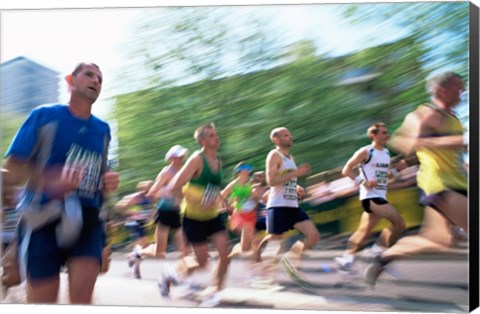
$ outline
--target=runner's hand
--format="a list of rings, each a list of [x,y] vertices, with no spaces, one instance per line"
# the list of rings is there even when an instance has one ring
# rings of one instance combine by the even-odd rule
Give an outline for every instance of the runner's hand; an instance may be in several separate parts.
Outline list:
[[[309,164],[302,164],[298,167],[297,172],[297,176],[303,176],[309,174],[311,170],[311,168]]]
[[[369,188],[373,188],[377,186],[377,181],[375,180],[369,180],[364,183],[365,187]]]
[[[303,187],[299,186],[297,186],[296,190],[297,194],[297,198],[299,199],[303,199],[305,196],[305,191]]]
[[[117,190],[119,183],[119,174],[116,172],[106,171],[103,177],[103,182],[104,188],[106,192],[113,192]]]

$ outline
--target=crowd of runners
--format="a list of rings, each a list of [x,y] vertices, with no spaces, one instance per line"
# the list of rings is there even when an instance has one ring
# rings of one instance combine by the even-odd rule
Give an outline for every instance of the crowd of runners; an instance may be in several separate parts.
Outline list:
[[[229,182],[222,182],[224,168],[217,154],[221,143],[214,123],[208,123],[196,128],[193,136],[200,148],[190,154],[187,149],[179,145],[172,146],[165,155],[166,166],[155,177],[138,183],[138,191],[121,199],[115,206],[127,216],[127,226],[137,237],[126,259],[134,277],[141,280],[141,262],[144,257],[165,258],[168,240],[172,232],[179,255],[178,262],[159,269],[159,286],[161,295],[165,297],[197,270],[206,269],[211,259],[211,244],[216,250],[215,280],[207,294],[214,303],[216,293],[224,288],[231,260],[239,255],[251,257],[257,276],[269,278],[274,285],[273,274],[278,265],[299,281],[303,277],[297,270],[302,255],[320,241],[320,232],[301,206],[302,199],[306,197],[306,189],[298,184],[298,179],[311,173],[308,163],[297,164],[292,154],[293,137],[288,128],[280,126],[268,132],[273,148],[265,157],[265,169],[256,169],[247,161],[240,162],[233,168],[233,179]],[[27,303],[55,303],[58,298],[60,269],[65,266],[68,270],[70,303],[91,303],[93,290],[98,275],[107,258],[105,251],[106,237],[104,223],[99,214],[106,198],[118,188],[119,174],[109,170],[107,161],[110,132],[108,124],[91,114],[91,109],[101,90],[102,74],[98,65],[83,62],[66,78],[71,94],[68,104],[39,107],[33,110],[18,131],[6,154],[6,160],[2,173],[2,200],[4,205],[11,208],[13,191],[20,186],[26,185],[17,207],[21,217],[11,247],[4,259],[19,267],[3,268],[2,283],[7,286],[23,281],[27,283]],[[357,230],[350,237],[344,254],[334,259],[340,270],[347,273],[355,272],[355,257],[381,218],[388,220],[391,226],[383,229],[374,245],[366,249],[372,260],[363,274],[366,284],[374,285],[378,277],[393,261],[409,254],[447,250],[453,241],[451,225],[468,232],[467,171],[462,162],[462,154],[468,147],[468,138],[454,112],[464,89],[463,79],[452,71],[431,78],[427,86],[433,98],[407,115],[401,127],[390,136],[386,124],[378,122],[368,127],[367,134],[371,144],[356,150],[342,170],[343,175],[350,178],[358,188],[362,213]],[[405,227],[404,219],[388,201],[388,185],[407,165],[404,159],[392,166],[388,144],[391,149],[405,157],[416,154],[420,164],[416,180],[422,192],[421,204],[425,206],[424,219],[418,234],[402,238]],[[284,251],[285,234],[294,228],[304,237]],[[145,226],[155,223],[155,237],[152,244]],[[229,232],[237,234],[240,241],[230,247]]]

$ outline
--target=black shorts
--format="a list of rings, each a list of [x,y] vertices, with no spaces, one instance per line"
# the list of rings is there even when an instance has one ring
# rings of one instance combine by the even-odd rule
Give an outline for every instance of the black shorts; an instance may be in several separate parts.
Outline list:
[[[178,229],[181,225],[180,209],[178,206],[174,206],[173,201],[168,199],[161,199],[157,205],[157,210],[155,218],[155,223],[164,225],[169,227],[173,229]]]
[[[158,212],[156,217],[155,222],[162,225],[167,226],[173,229],[177,229],[181,227],[181,217],[179,211],[171,211],[169,212]]]
[[[201,221],[190,219],[186,217],[183,217],[183,227],[184,233],[188,242],[193,243],[200,243],[207,242],[210,236],[218,232],[225,231],[226,233],[226,228],[223,220],[220,215],[210,220],[205,221]]]
[[[380,205],[388,204],[388,201],[382,198],[368,198],[370,199],[365,199],[361,200],[362,206],[365,212],[370,213],[368,214],[372,213],[372,210],[370,208],[370,201],[373,201],[375,204]]]
[[[255,230],[258,231],[266,231],[267,227],[266,222],[267,210],[265,205],[260,203],[257,206],[257,221],[255,225]]]

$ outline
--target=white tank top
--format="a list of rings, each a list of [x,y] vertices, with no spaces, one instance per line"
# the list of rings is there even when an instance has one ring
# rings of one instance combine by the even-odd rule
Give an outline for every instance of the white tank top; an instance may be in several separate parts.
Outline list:
[[[298,178],[294,177],[283,184],[271,187],[267,203],[267,208],[274,207],[287,207],[298,208],[298,198],[296,190],[297,186],[297,179]],[[297,169],[296,163],[293,158],[289,158],[281,153],[279,150],[274,151],[282,158],[282,165],[278,171],[278,174],[281,175]]]
[[[361,176],[367,180],[377,180],[377,186],[373,188],[367,188],[364,184],[360,185],[360,200],[374,198],[382,198],[386,200],[386,196],[388,183],[388,175],[390,164],[390,154],[388,149],[378,150],[372,147],[372,144],[365,147],[369,152],[369,156],[367,161],[360,165]]]

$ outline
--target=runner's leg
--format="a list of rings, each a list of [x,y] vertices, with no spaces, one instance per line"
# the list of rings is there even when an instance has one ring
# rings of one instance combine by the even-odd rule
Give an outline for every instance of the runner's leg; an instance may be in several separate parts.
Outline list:
[[[94,257],[77,257],[73,258],[70,258],[67,263],[68,268],[70,300],[72,304],[91,304],[93,291],[99,271],[100,265],[98,259]]]
[[[53,277],[45,279],[37,279],[35,280],[27,279],[27,303],[46,303],[51,304],[57,302],[60,280],[58,274]]]
[[[384,247],[389,247],[393,245],[399,237],[405,228],[405,223],[403,219],[396,209],[390,204],[377,204],[370,200],[370,207],[373,213],[374,213],[380,218],[384,218],[388,220],[391,224],[390,228],[385,228],[382,232],[377,242],[379,246]]]
[[[374,212],[368,213],[364,211],[361,216],[360,222],[358,227],[356,231],[352,234],[348,240],[348,249],[344,252],[353,256],[360,250],[363,243],[371,234],[371,232],[378,222],[380,218]]]
[[[228,236],[226,231],[220,231],[213,234],[211,238],[218,252],[218,262],[216,272],[216,276],[217,280],[216,285],[220,291],[223,287],[227,271],[229,262],[228,255]]]
[[[394,245],[382,254],[382,259],[388,261],[403,257],[408,255],[426,252],[444,251],[448,250],[451,244],[452,238],[450,231],[450,221],[444,216],[436,210],[427,206],[424,212],[424,219],[421,227],[417,235],[409,236],[402,238]]]

